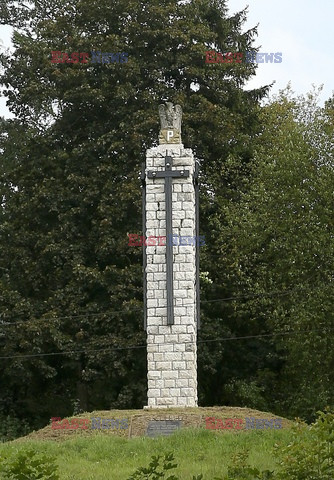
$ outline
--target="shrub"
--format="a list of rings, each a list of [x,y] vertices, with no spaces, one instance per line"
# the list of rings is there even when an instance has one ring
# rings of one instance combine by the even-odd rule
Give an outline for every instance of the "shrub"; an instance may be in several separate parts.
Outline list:
[[[314,423],[308,426],[299,421],[293,428],[293,439],[288,446],[276,446],[276,452],[280,458],[279,463],[281,468],[277,476],[278,480],[333,480],[334,476],[334,414],[328,410],[325,412],[318,412],[318,418]]]
[[[4,415],[0,414],[0,443],[10,441],[14,439],[27,434],[31,429],[26,421],[18,419],[18,418],[12,415]]]
[[[56,467],[52,458],[46,455],[38,453],[31,449],[22,449],[17,451],[0,454],[0,480],[58,480],[59,478]]]

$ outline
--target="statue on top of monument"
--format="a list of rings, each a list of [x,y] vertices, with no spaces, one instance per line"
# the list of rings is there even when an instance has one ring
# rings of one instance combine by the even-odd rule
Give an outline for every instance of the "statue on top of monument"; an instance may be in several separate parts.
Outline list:
[[[161,128],[160,130],[159,141],[160,144],[164,144],[168,143],[179,144],[181,143],[181,131],[182,109],[180,105],[173,106],[173,103],[169,102],[165,102],[167,103],[159,105],[159,112]]]

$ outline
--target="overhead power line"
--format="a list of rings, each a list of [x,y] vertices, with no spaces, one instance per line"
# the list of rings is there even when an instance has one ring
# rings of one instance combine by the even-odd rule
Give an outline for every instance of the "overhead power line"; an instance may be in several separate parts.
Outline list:
[[[118,314],[141,312],[143,312],[143,307],[130,309],[124,307],[120,310],[108,310],[107,312],[93,313],[87,313],[75,315],[48,317],[24,320],[17,322],[6,322],[0,323],[0,327],[15,325],[25,324],[28,322],[51,321],[92,317],[108,316]],[[239,300],[250,300],[258,298],[266,298],[287,296],[296,291],[310,290],[306,287],[296,287],[280,291],[258,294],[252,293],[222,298],[207,300],[201,300],[200,304],[206,304]],[[165,308],[169,305],[166,305],[160,308]],[[322,281],[320,285],[324,285]],[[184,306],[192,306],[190,304]],[[321,288],[319,286],[314,288]]]
[[[0,356],[0,359],[21,359],[41,357],[56,356],[69,355],[67,354],[85,353],[106,352],[110,352],[126,350],[141,349],[147,348],[147,345],[131,345],[133,346],[121,347],[111,347],[96,349],[72,350],[61,352],[54,352],[34,354],[17,355],[7,356]],[[280,332],[264,334],[254,335],[241,336],[237,337],[227,337],[211,339],[200,340],[196,343],[211,343],[225,341],[231,341],[252,339],[269,337],[278,336],[282,336],[297,335],[303,333],[309,333],[322,332],[324,335],[333,330],[330,326],[324,333],[324,329],[318,330],[309,330],[289,332]],[[193,344],[197,342],[182,342],[185,344]],[[169,343],[164,343],[155,345],[165,345]]]

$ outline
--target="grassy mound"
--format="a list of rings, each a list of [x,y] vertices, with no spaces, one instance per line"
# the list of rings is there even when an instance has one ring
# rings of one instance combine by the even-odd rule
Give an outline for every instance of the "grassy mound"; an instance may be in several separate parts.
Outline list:
[[[213,417],[221,419],[237,418],[244,419],[251,417],[257,419],[265,419],[270,420],[275,418],[281,418],[283,431],[291,426],[292,422],[273,415],[270,413],[246,408],[230,407],[200,407],[195,408],[134,410],[121,410],[97,411],[70,417],[78,420],[89,419],[89,424],[87,429],[52,429],[51,423],[42,429],[31,433],[25,437],[16,440],[15,442],[31,440],[50,440],[61,441],[71,438],[95,436],[99,434],[115,436],[126,438],[136,437],[145,435],[147,425],[150,420],[168,419],[181,419],[183,430],[196,428],[205,429],[207,425],[205,421],[206,417]],[[92,421],[93,418],[108,419],[127,419],[129,428],[125,429],[118,428],[100,429],[92,429]],[[215,430],[215,432],[222,433],[245,433],[249,431],[245,429],[245,423],[241,430]]]
[[[140,466],[148,465],[152,455],[158,455],[173,452],[178,465],[176,475],[183,480],[192,479],[194,475],[203,474],[204,479],[211,479],[225,475],[235,453],[249,449],[249,463],[261,470],[275,470],[275,455],[273,451],[274,444],[286,445],[292,437],[290,429],[292,422],[282,418],[282,429],[245,430],[245,421],[241,430],[234,429],[214,430],[206,429],[206,417],[214,417],[220,419],[244,419],[251,417],[257,419],[269,419],[279,418],[269,413],[245,408],[227,407],[217,407],[199,408],[152,410],[122,410],[98,411],[75,416],[76,424],[84,424],[80,420],[89,419],[88,429],[52,429],[51,423],[44,428],[19,439],[0,445],[0,453],[13,452],[24,449],[32,449],[41,454],[45,454],[54,459],[58,468],[60,480],[125,480]],[[161,419],[181,419],[182,429],[167,437],[150,438],[145,436],[148,421]],[[128,419],[129,429],[92,429],[92,418],[109,419]]]

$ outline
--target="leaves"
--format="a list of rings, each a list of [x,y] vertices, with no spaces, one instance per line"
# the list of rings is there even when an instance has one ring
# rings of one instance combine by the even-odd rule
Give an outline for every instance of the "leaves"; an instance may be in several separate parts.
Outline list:
[[[170,463],[174,461],[174,456],[172,452],[169,452],[163,455],[156,456],[152,456],[151,460],[147,468],[143,467],[139,467],[127,480],[157,480],[161,478],[168,480],[179,480],[175,475],[170,475],[166,477],[168,471],[173,469],[177,467],[178,464]]]
[[[263,128],[255,144],[255,158],[249,181],[242,194],[240,203],[232,205],[228,211],[229,229],[226,234],[232,238],[236,246],[234,251],[243,284],[261,296],[269,295],[266,301],[266,311],[262,300],[256,301],[258,313],[271,331],[284,334],[275,341],[276,349],[282,353],[286,363],[280,373],[281,379],[276,388],[283,393],[277,397],[277,406],[292,415],[303,414],[310,419],[318,408],[323,408],[332,400],[334,392],[329,377],[333,362],[331,343],[333,336],[333,314],[330,306],[333,296],[332,272],[333,268],[333,242],[331,197],[334,178],[333,164],[323,162],[323,158],[330,158],[332,154],[330,138],[314,143],[314,138],[326,138],[324,110],[316,107],[316,97],[311,97],[307,100],[291,98],[289,91],[262,109],[261,113]],[[311,129],[312,137],[308,133]]]
[[[46,455],[35,452],[33,449],[21,449],[19,450],[14,450],[8,454],[3,454],[0,458],[0,476],[9,480],[25,480],[29,477],[29,480],[58,480],[59,476],[57,472],[57,469],[52,458]]]
[[[0,304],[4,342],[1,356],[10,357],[1,364],[1,376],[7,392],[1,408],[7,413],[12,404],[22,416],[36,419],[38,427],[54,415],[67,416],[78,398],[82,409],[140,407],[146,403],[146,349],[130,349],[134,345],[144,345],[142,298],[142,258],[140,250],[128,248],[127,232],[141,232],[141,205],[140,172],[146,149],[156,144],[158,135],[157,105],[166,100],[182,104],[184,112],[183,141],[202,159],[203,199],[202,218],[216,214],[219,204],[211,205],[211,191],[223,199],[233,197],[237,179],[227,194],[224,189],[232,177],[232,170],[222,178],[220,170],[229,154],[235,156],[237,169],[250,158],[250,137],[257,128],[257,93],[244,91],[242,87],[254,72],[252,64],[207,66],[204,52],[213,45],[218,49],[250,47],[254,31],[242,33],[245,15],[228,18],[224,2],[185,2],[151,0],[145,3],[125,0],[114,2],[103,0],[92,8],[90,0],[56,0],[51,7],[45,2],[33,1],[28,6],[7,0],[6,21],[16,28],[14,54],[0,56],[5,69],[1,77],[14,119],[1,124],[1,158],[0,171],[3,203],[1,215],[0,260],[3,292]],[[129,60],[126,64],[55,64],[51,62],[51,51],[71,52],[127,52]],[[203,258],[203,270],[211,272],[216,268]],[[214,310],[207,315],[216,321]],[[204,234],[210,226],[203,222]],[[36,417],[36,398],[40,403]]]

